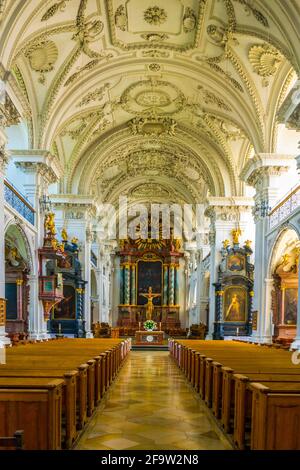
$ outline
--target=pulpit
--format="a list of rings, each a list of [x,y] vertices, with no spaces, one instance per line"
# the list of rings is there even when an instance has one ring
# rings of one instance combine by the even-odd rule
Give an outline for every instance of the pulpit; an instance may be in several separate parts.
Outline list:
[[[164,333],[163,331],[154,331],[144,330],[140,331],[140,330],[135,332],[135,344],[138,345],[163,345]]]

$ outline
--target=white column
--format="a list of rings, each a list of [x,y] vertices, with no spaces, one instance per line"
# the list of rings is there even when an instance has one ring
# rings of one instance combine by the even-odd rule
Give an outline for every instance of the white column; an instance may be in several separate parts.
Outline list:
[[[260,341],[265,343],[272,342],[273,327],[272,326],[272,298],[271,293],[274,286],[274,279],[266,279],[264,280],[265,286],[265,291],[266,295],[265,302],[266,307],[265,308],[265,315],[262,319],[262,326],[260,338]]]
[[[291,349],[296,349],[300,350],[300,256],[299,254],[298,269],[298,294],[297,313],[297,328],[296,335],[295,339],[291,345]]]
[[[254,197],[255,205],[253,212],[255,224],[255,236],[254,287],[253,310],[257,312],[257,330],[253,332],[253,337],[257,340],[263,342],[272,342],[272,330],[270,326],[271,292],[267,269],[268,263],[267,254],[266,235],[268,231],[268,216],[269,210],[277,201],[281,183],[280,176],[288,170],[290,165],[294,158],[293,156],[272,154],[259,154],[248,161],[241,174],[241,178],[249,185],[256,189],[256,193]]]
[[[217,272],[216,263],[216,242],[215,234],[213,231],[209,234],[210,248],[211,246],[210,257],[210,275],[209,298],[209,318],[208,331],[206,339],[213,339],[214,326],[215,316],[215,289],[214,284],[216,281]]]
[[[4,180],[6,165],[8,162],[8,155],[5,150],[6,138],[1,128],[0,129],[0,298],[5,300],[5,236],[4,229],[5,225],[4,212]],[[10,344],[10,341],[5,332],[5,320],[4,324],[0,323],[0,348],[3,348],[5,344]]]
[[[85,287],[85,298],[84,309],[85,329],[87,338],[92,338],[93,336],[91,330],[91,254],[92,234],[88,229],[86,232],[86,237],[84,247],[84,278],[87,283]]]
[[[34,246],[36,255],[33,260],[33,269],[29,281],[30,289],[29,300],[30,322],[29,333],[31,338],[38,339],[47,339],[49,336],[47,330],[47,323],[44,319],[44,310],[42,302],[39,300],[38,277],[38,264],[37,249],[43,246],[44,230],[44,213],[40,203],[40,199],[44,194],[48,194],[48,186],[57,181],[62,173],[62,169],[56,156],[51,155],[47,150],[12,150],[12,159],[17,167],[23,172],[23,179],[22,183],[24,188],[25,194],[35,210],[35,226],[37,230],[35,237]]]

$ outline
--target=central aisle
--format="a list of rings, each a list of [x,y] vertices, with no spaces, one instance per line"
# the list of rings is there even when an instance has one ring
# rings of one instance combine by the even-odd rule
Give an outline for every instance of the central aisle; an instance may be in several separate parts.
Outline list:
[[[213,421],[205,407],[186,383],[183,375],[171,359],[168,352],[160,351],[131,351],[128,359],[115,382],[102,402],[76,447],[80,450],[206,450],[223,450],[231,448]]]

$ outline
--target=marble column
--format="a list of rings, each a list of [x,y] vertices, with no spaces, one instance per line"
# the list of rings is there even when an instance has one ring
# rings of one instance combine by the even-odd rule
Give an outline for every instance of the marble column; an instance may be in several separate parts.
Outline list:
[[[175,266],[174,277],[175,275],[175,284],[174,297],[174,301],[175,305],[179,305],[179,266]]]
[[[124,267],[122,264],[120,267],[120,304],[123,305],[125,300],[124,291],[124,278],[125,272]]]
[[[169,266],[166,264],[164,264],[163,267],[163,305],[166,306],[168,305],[168,293],[169,275]]]
[[[254,287],[253,310],[257,312],[257,330],[253,332],[252,336],[258,341],[263,342],[272,342],[272,329],[270,329],[270,322],[269,313],[271,302],[271,290],[267,281],[268,277],[267,267],[268,265],[266,239],[269,224],[268,215],[270,209],[277,202],[281,185],[281,174],[287,172],[294,158],[294,156],[273,154],[258,154],[248,161],[241,173],[241,179],[245,181],[249,186],[253,186],[256,191],[254,198],[255,205],[253,211],[255,226],[255,250],[254,265],[255,269],[254,278]]]
[[[175,268],[174,264],[171,264],[169,270],[169,306],[173,306],[174,304],[175,286]]]
[[[84,251],[84,279],[86,283],[84,290],[84,316],[86,337],[89,338],[93,337],[91,329],[91,263],[91,249],[93,237],[92,232],[88,229],[86,232]]]
[[[291,349],[295,349],[300,350],[300,254],[299,252],[298,269],[298,293],[297,312],[297,325],[296,336],[292,344],[291,345]]]
[[[136,303],[136,268],[135,264],[132,264],[131,267],[131,297],[131,305],[135,305]]]
[[[130,265],[126,264],[124,266],[124,304],[126,305],[130,305]]]
[[[196,310],[196,320],[197,324],[200,324],[201,318],[201,292],[203,280],[202,264],[203,258],[203,249],[199,248],[197,252],[197,258],[196,256],[197,264],[197,272],[196,270],[197,278],[197,291]]]

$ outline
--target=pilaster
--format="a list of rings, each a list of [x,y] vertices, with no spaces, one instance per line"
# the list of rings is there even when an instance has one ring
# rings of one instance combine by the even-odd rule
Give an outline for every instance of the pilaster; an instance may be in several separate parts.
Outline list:
[[[267,281],[266,283],[268,261],[267,256],[266,236],[268,229],[268,214],[271,208],[278,200],[280,188],[280,179],[282,174],[288,171],[294,157],[289,155],[269,154],[262,153],[257,155],[248,161],[241,173],[241,177],[249,186],[253,186],[255,190],[253,214],[255,223],[255,266],[254,287],[253,310],[257,312],[257,317],[258,321],[257,330],[253,332],[253,335],[258,341],[271,342],[272,332],[270,328],[271,290]]]
[[[4,228],[5,224],[4,217],[4,180],[6,168],[9,160],[9,155],[5,149],[6,142],[7,142],[6,136],[3,129],[0,126],[0,227],[2,228],[0,231],[0,299],[5,300],[5,237]],[[3,348],[5,344],[10,344],[10,341],[5,332],[5,320],[4,315],[0,322],[0,348]]]

